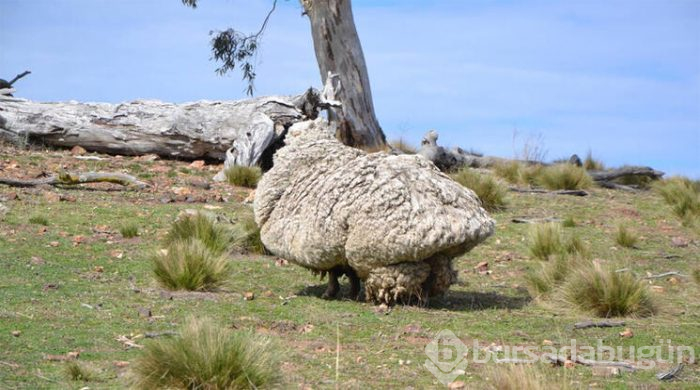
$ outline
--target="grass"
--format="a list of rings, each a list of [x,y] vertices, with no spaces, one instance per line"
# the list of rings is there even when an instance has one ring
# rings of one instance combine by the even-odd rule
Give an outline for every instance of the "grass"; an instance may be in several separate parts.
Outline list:
[[[562,221],[562,226],[567,228],[571,228],[576,227],[576,223],[573,217],[569,216]]]
[[[130,238],[137,237],[139,234],[139,229],[137,225],[133,224],[129,224],[124,226],[120,228],[120,234],[125,238]]]
[[[535,181],[542,186],[551,190],[573,190],[586,189],[591,187],[593,183],[591,178],[582,167],[578,167],[571,164],[556,164],[558,165],[547,166],[542,169],[538,174]]]
[[[615,238],[615,242],[622,247],[627,248],[634,248],[638,242],[638,236],[624,225],[623,224],[619,224],[616,231]]]
[[[601,161],[594,158],[590,149],[587,153],[585,160],[583,162],[583,168],[588,171],[589,170],[593,170],[595,171],[600,170],[604,170],[605,168],[604,164]]]
[[[700,269],[695,269],[692,274],[694,279],[696,283],[700,284]]]
[[[617,272],[611,267],[605,268],[593,262],[588,265],[576,268],[568,279],[564,289],[564,296],[567,301],[587,312],[591,312],[599,317],[636,316],[643,317],[656,313],[655,305],[644,281],[637,279],[631,272]]]
[[[494,211],[503,210],[506,206],[506,189],[500,184],[490,175],[482,174],[468,167],[463,167],[451,175],[452,179],[465,187],[470,189],[475,192],[481,201],[484,208],[489,211]]]
[[[529,290],[533,296],[550,293],[556,287],[562,283],[571,271],[571,262],[569,256],[562,254],[556,256],[550,261],[540,264],[537,270],[527,273],[525,279]]]
[[[548,260],[553,255],[561,252],[563,247],[561,228],[559,224],[551,223],[546,223],[544,224],[536,224],[532,226],[529,232],[529,245],[528,249],[531,257],[543,260]]]
[[[558,378],[554,380],[544,371],[547,369],[552,370],[550,367],[544,368],[540,365],[508,364],[501,364],[486,370],[489,380],[487,383],[488,388],[496,390],[565,390],[575,388],[570,385],[571,380],[568,375],[564,374],[564,378]]]
[[[230,260],[227,256],[213,251],[201,241],[195,238],[172,242],[166,249],[158,251],[153,258],[153,273],[159,284],[165,288],[172,290],[207,291],[214,291],[221,287],[227,280],[231,272]]]
[[[48,218],[42,215],[36,215],[29,218],[29,223],[39,225],[48,226],[49,222]]]
[[[652,295],[662,310],[650,317],[632,316],[624,319],[635,337],[621,339],[618,328],[575,330],[571,326],[592,316],[561,298],[572,272],[541,299],[525,290],[527,274],[557,261],[558,253],[545,262],[528,256],[530,225],[511,223],[512,218],[572,217],[578,225],[571,229],[561,228],[564,247],[574,233],[589,249],[590,257],[638,276],[673,271],[689,276],[699,268],[696,251],[700,237],[694,229],[682,225],[657,191],[631,192],[592,188],[587,198],[509,192],[507,209],[491,215],[498,222],[493,236],[453,262],[462,282],[452,286],[444,297],[432,297],[427,307],[396,305],[388,314],[377,314],[373,305],[343,299],[330,301],[319,298],[327,285],[305,269],[266,255],[237,255],[223,289],[207,293],[164,293],[153,278],[151,257],[160,247],[178,214],[198,204],[177,201],[163,204],[160,200],[172,186],[187,187],[189,176],[166,177],[169,168],[176,172],[189,162],[158,160],[153,162],[156,188],[148,191],[102,191],[108,184],[84,185],[91,190],[61,189],[76,198],[76,202],[49,202],[35,189],[0,187],[0,198],[16,192],[19,198],[2,202],[10,208],[0,226],[0,294],[3,304],[0,310],[0,389],[27,389],[128,388],[124,372],[136,368],[141,348],[127,348],[118,338],[125,336],[143,347],[165,338],[150,339],[142,336],[149,332],[177,331],[191,317],[209,317],[220,327],[269,337],[282,352],[279,369],[283,382],[276,388],[408,388],[440,388],[438,381],[423,367],[426,346],[439,330],[450,329],[471,348],[471,340],[478,338],[481,346],[541,346],[546,338],[559,348],[575,338],[578,346],[595,346],[599,339],[612,348],[659,346],[658,339],[671,339],[673,345],[699,346],[700,285],[688,277],[675,284],[667,278],[653,279]],[[567,372],[576,379],[576,386],[618,389],[663,386],[653,375],[664,368],[631,372],[618,377],[597,377],[588,366],[577,365],[575,369],[541,367],[537,381],[559,385]],[[95,162],[76,160],[65,151],[1,149],[0,153],[17,162],[16,177],[32,177],[31,156],[42,156],[41,166],[69,165],[70,171],[88,171]],[[249,189],[214,185],[210,191],[192,187],[195,196],[205,196],[213,212],[227,214],[235,221]],[[44,355],[63,355],[70,351],[81,351],[78,362],[99,372],[99,380],[85,383],[71,381],[65,373],[66,362],[46,360]],[[483,389],[493,382],[486,370],[507,367],[490,361],[483,364],[469,363],[460,377],[466,388]],[[616,221],[624,221],[645,239],[641,251],[612,250]],[[94,230],[98,224],[117,228],[127,221],[140,226],[140,240],[122,240]],[[700,381],[700,365],[687,364],[673,386],[691,388]],[[129,156],[118,160],[102,154],[104,169],[120,171],[133,161]],[[31,215],[47,215],[51,220],[45,232],[27,221]],[[690,243],[686,248],[672,245],[673,237],[685,237]],[[474,272],[474,265],[487,260],[489,273]],[[348,281],[342,278],[340,297],[347,297]],[[336,367],[337,327],[340,331],[338,371]],[[150,309],[152,317],[139,316],[138,308]],[[255,293],[252,301],[241,298],[245,292]],[[228,203],[213,200],[221,191]],[[82,236],[87,240],[75,246],[74,236]],[[661,254],[680,256],[668,261]],[[114,362],[131,362],[126,369]]]
[[[700,219],[700,190],[697,183],[683,177],[675,177],[660,181],[654,187],[671,208],[673,212],[682,222],[686,226],[697,226]]]
[[[277,353],[270,348],[269,340],[246,332],[234,331],[216,324],[208,318],[200,319],[191,318],[183,327],[179,336],[155,341],[148,343],[134,365],[132,372],[132,385],[138,389],[156,389],[163,388],[224,390],[272,388],[280,382],[280,374],[277,361]]]
[[[236,220],[232,228],[232,243],[233,248],[243,251],[258,254],[265,254],[266,250],[262,242],[260,235],[260,229],[256,223],[251,209],[242,208],[237,211]]]
[[[97,379],[97,375],[94,370],[89,368],[78,362],[74,361],[66,362],[65,372],[66,376],[72,381],[82,381],[86,382],[93,381]]]
[[[230,229],[225,225],[215,222],[215,217],[203,212],[198,212],[194,214],[183,214],[173,223],[164,241],[167,246],[177,242],[185,241],[189,239],[197,239],[207,247],[213,254],[218,255],[228,251],[231,247],[234,238]]]
[[[237,186],[251,188],[256,188],[258,182],[262,176],[262,170],[258,167],[253,167],[234,165],[225,170],[224,173],[228,183]]]
[[[528,165],[515,161],[511,161],[494,165],[493,170],[496,175],[515,185],[520,185],[533,186],[537,185],[537,180],[544,168],[543,166],[534,164],[532,165]]]
[[[402,138],[399,138],[399,139],[391,141],[390,144],[392,147],[400,151],[405,154],[416,154],[417,152],[417,148],[406,141]]]

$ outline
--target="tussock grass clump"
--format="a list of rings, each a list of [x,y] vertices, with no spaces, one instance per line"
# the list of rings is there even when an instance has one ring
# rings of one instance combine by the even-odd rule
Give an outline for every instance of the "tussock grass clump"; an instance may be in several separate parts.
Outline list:
[[[497,364],[486,369],[488,388],[496,390],[565,390],[572,389],[570,378],[548,378],[544,370],[538,366],[519,364]]]
[[[176,242],[183,241],[193,238],[200,241],[214,254],[221,254],[225,252],[230,248],[233,238],[231,231],[225,226],[215,222],[213,218],[204,213],[199,212],[191,215],[184,215],[178,218],[173,224],[165,239],[165,244],[170,245]]]
[[[579,237],[574,235],[569,238],[569,240],[565,243],[564,248],[568,254],[581,256],[586,258],[589,257],[589,253],[590,251],[588,247]]]
[[[620,224],[617,229],[616,233],[615,238],[616,243],[621,246],[627,248],[634,248],[638,241],[638,237],[635,233],[631,231],[624,225]]]
[[[216,290],[226,282],[231,270],[230,261],[226,255],[213,251],[199,239],[191,238],[171,243],[167,249],[157,252],[153,259],[153,273],[160,285],[171,290],[208,291]]]
[[[571,271],[571,265],[569,257],[565,255],[554,256],[552,260],[540,265],[540,269],[528,273],[525,277],[528,288],[533,295],[547,294],[564,281]]]
[[[564,296],[567,301],[577,306],[582,310],[591,312],[600,317],[631,316],[647,316],[655,313],[656,309],[649,291],[643,281],[635,278],[633,274],[626,272],[617,272],[612,268],[603,269],[599,264],[592,263],[587,266],[576,267],[564,286]]]
[[[538,184],[537,179],[544,168],[538,164],[529,165],[515,161],[511,161],[494,165],[493,170],[496,175],[515,185],[528,185],[533,186]]]
[[[232,237],[233,247],[237,249],[260,254],[265,254],[266,252],[260,236],[260,229],[256,223],[253,214],[251,210],[238,210],[236,217],[236,221],[232,228]]]
[[[592,154],[593,153],[589,150],[583,163],[583,168],[586,170],[604,170],[605,168],[604,164],[599,160],[593,158]]]
[[[29,223],[39,225],[47,226],[49,225],[49,221],[47,217],[42,215],[36,215],[29,218]]]
[[[123,238],[130,238],[137,237],[139,234],[139,230],[137,225],[129,224],[131,225],[126,225],[121,227],[120,230],[120,234],[121,234]]]
[[[71,361],[66,364],[65,369],[65,374],[69,380],[76,381],[82,381],[86,382],[95,380],[98,377],[95,371],[75,361]]]
[[[399,139],[391,141],[390,144],[392,147],[400,151],[405,154],[416,154],[417,150],[414,146],[409,143],[402,138],[399,138]]]
[[[576,227],[576,223],[573,217],[569,216],[562,221],[562,226],[567,228],[571,228]]]
[[[656,189],[671,207],[673,211],[681,220],[684,226],[689,226],[696,225],[700,220],[700,189],[697,183],[683,177],[674,177],[669,179],[660,181],[655,186]]]
[[[553,223],[546,223],[544,224],[535,224],[530,228],[529,237],[529,252],[532,257],[544,260],[549,260],[550,256],[561,252],[563,247],[561,235],[562,236],[560,225]]]
[[[481,174],[468,167],[463,167],[451,175],[454,180],[463,186],[468,188],[475,192],[480,199],[484,208],[489,211],[496,211],[504,209],[506,205],[506,189],[500,184],[490,175]]]
[[[130,380],[136,389],[210,389],[215,390],[232,389],[271,388],[280,383],[280,379],[278,364],[268,340],[249,333],[237,332],[215,324],[210,319],[192,319],[182,328],[180,336],[157,340],[145,345],[142,353],[133,366]]]
[[[694,279],[696,283],[700,284],[700,269],[695,269],[692,274]]]
[[[593,183],[591,178],[582,167],[578,167],[571,164],[560,164],[545,167],[539,172],[536,178],[536,182],[540,185],[551,190],[574,190],[585,189],[591,187]]]
[[[262,176],[262,170],[258,167],[251,167],[234,165],[226,169],[224,172],[228,183],[237,186],[251,188],[256,188],[258,182]]]

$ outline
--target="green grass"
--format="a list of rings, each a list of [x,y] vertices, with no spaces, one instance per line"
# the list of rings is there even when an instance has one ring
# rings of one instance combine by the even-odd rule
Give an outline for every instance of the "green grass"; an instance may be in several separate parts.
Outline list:
[[[97,379],[97,374],[95,371],[80,363],[75,361],[71,361],[66,363],[65,372],[67,377],[72,381],[81,381],[86,382],[93,381]]]
[[[225,255],[213,251],[201,241],[195,238],[172,242],[168,247],[157,252],[153,258],[153,274],[161,286],[171,290],[208,291],[214,291],[221,287],[227,280],[231,272],[230,259]]]
[[[637,235],[632,231],[628,229],[625,225],[619,224],[616,231],[615,238],[615,242],[622,247],[627,248],[635,248],[637,244],[639,239]]]
[[[576,227],[576,223],[573,217],[569,216],[562,221],[562,226],[567,228],[571,228]]]
[[[582,167],[578,167],[571,164],[559,164],[545,167],[539,172],[536,178],[536,182],[546,188],[553,190],[573,190],[586,189],[592,186],[593,182],[591,178]]]
[[[48,226],[49,222],[48,218],[42,215],[36,215],[29,218],[29,223],[39,225]]]
[[[700,284],[700,269],[695,269],[692,274],[694,279],[696,283]]]
[[[426,346],[439,330],[449,329],[472,349],[471,340],[478,339],[481,346],[541,346],[545,338],[560,348],[575,338],[578,346],[595,346],[599,339],[612,348],[657,346],[659,339],[671,339],[673,345],[700,346],[697,324],[700,319],[700,285],[688,277],[675,284],[665,278],[644,280],[661,309],[651,317],[632,315],[625,318],[635,337],[619,338],[620,328],[573,330],[571,324],[590,319],[592,313],[561,299],[571,273],[546,294],[525,291],[527,274],[557,261],[558,253],[545,262],[528,256],[528,225],[512,223],[513,217],[572,217],[578,226],[561,230],[563,247],[575,234],[605,267],[628,268],[631,275],[676,271],[689,276],[699,267],[696,254],[700,235],[691,227],[683,226],[657,191],[623,192],[592,187],[588,197],[574,197],[508,193],[508,208],[492,215],[497,222],[495,235],[453,262],[462,283],[453,285],[444,297],[433,297],[427,307],[397,305],[384,315],[366,302],[320,299],[327,284],[305,269],[267,255],[239,254],[230,262],[231,272],[224,287],[215,292],[164,292],[153,277],[151,260],[179,213],[198,205],[184,202],[160,203],[161,195],[174,186],[185,187],[191,176],[156,174],[160,191],[115,191],[64,189],[78,201],[50,203],[34,190],[0,187],[0,198],[16,191],[18,199],[4,202],[10,209],[0,225],[0,294],[3,304],[0,310],[0,389],[119,389],[128,388],[125,372],[136,367],[142,348],[128,348],[119,338],[123,335],[142,347],[165,338],[144,338],[145,333],[176,331],[191,317],[210,317],[221,328],[268,336],[280,350],[281,388],[408,388],[444,388],[423,366]],[[543,366],[537,381],[557,385],[573,375],[576,387],[618,388],[659,386],[654,374],[663,368],[640,370],[609,378],[593,376],[589,368],[578,364],[575,369]],[[227,215],[236,222],[248,190],[216,185],[205,194],[224,192],[229,202],[208,202],[208,212]],[[97,380],[84,383],[71,381],[65,373],[66,362],[45,360],[45,354],[63,355],[71,351],[81,351],[79,363],[100,373]],[[480,389],[493,384],[487,370],[505,368],[503,364],[470,362],[458,379],[468,388]],[[3,151],[22,167],[33,155],[45,158],[41,165],[76,164],[71,170],[86,171],[90,162],[52,157],[61,151],[25,153],[15,149]],[[616,221],[623,221],[644,239],[641,250],[613,250]],[[117,228],[127,221],[140,227],[139,240],[124,240],[94,230],[98,224]],[[691,388],[700,381],[700,366],[688,364],[672,386]],[[40,235],[27,218],[33,215],[50,215],[50,226]],[[105,170],[123,170],[130,161],[105,157]],[[189,163],[176,161],[154,161],[154,170],[167,171]],[[474,272],[474,266],[487,260],[491,274]],[[684,237],[692,243],[686,247],[673,246],[673,237]],[[336,340],[341,347],[336,381]],[[343,277],[341,296],[347,296],[349,284]],[[139,308],[149,309],[152,317],[139,316]],[[87,241],[75,246],[73,237],[80,235]],[[114,362],[131,362],[129,368],[120,368]],[[246,292],[255,293],[252,300],[242,299]],[[663,255],[679,256],[669,261]]]
[[[486,174],[482,174],[468,167],[464,167],[449,176],[454,180],[463,186],[470,189],[475,192],[481,201],[484,208],[489,211],[497,211],[506,208],[506,189],[491,176]]]
[[[685,226],[692,226],[697,225],[700,220],[700,190],[697,183],[683,177],[674,177],[669,179],[660,181],[655,185],[655,189],[658,191],[677,217],[682,221]]]
[[[486,374],[489,380],[485,383],[488,389],[501,390],[564,390],[576,388],[572,384],[574,377],[565,372],[564,378],[553,380],[546,372],[552,368],[538,364],[534,365],[516,364],[502,364],[487,369]]]
[[[271,348],[268,340],[246,332],[232,331],[207,319],[192,319],[181,328],[181,334],[172,338],[162,339],[148,343],[134,365],[132,371],[132,383],[135,388],[147,390],[164,388],[181,389],[209,389],[213,390],[238,389],[274,388],[280,381],[280,373],[277,361],[279,353]]]
[[[584,311],[590,312],[599,317],[638,316],[642,317],[651,315],[656,312],[656,308],[645,282],[635,277],[631,272],[618,272],[612,267],[605,268],[595,263],[590,263],[589,265],[576,268],[564,287],[564,295],[566,300],[577,306]]]
[[[193,215],[187,214],[180,215],[173,223],[168,233],[165,237],[164,242],[166,246],[193,238],[198,240],[202,243],[215,255],[221,254],[231,249],[234,238],[230,228],[223,224],[215,222],[215,217],[205,212],[198,212]]]
[[[529,253],[531,257],[543,260],[548,260],[553,255],[561,252],[563,247],[561,229],[559,224],[551,223],[547,223],[543,224],[535,224],[531,226],[529,233]]]
[[[237,250],[258,254],[265,254],[266,251],[260,236],[260,229],[256,223],[254,217],[252,210],[248,208],[239,208],[236,213],[236,219],[232,227],[231,233],[232,235],[232,247]]]
[[[139,234],[139,229],[137,225],[133,224],[129,224],[124,226],[120,228],[120,234],[125,238],[130,238],[137,237]]]
[[[224,173],[228,183],[237,186],[251,188],[255,188],[262,175],[262,173],[259,167],[251,167],[234,165],[225,170]]]
[[[389,144],[394,148],[405,154],[416,154],[417,150],[415,146],[412,145],[406,141],[402,138],[401,138],[392,141],[391,140]]]

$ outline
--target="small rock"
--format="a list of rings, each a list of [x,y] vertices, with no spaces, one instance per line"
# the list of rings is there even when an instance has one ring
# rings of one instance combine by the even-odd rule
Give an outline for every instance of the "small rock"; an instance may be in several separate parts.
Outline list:
[[[11,332],[12,336],[17,337],[19,337],[21,335],[21,331],[17,330]]]
[[[551,340],[545,339],[542,341],[542,345],[548,346],[552,346],[553,344],[553,342]]]
[[[87,153],[86,149],[78,145],[75,145],[71,150],[71,155],[75,156],[79,155],[83,155]]]
[[[203,179],[194,178],[189,180],[188,179],[188,184],[192,187],[200,188],[203,189],[208,190],[212,187],[211,186],[209,182]]]
[[[673,237],[671,241],[672,245],[676,247],[687,247],[689,244],[689,240],[685,238],[681,237]]]
[[[634,335],[632,330],[628,328],[625,328],[621,333],[620,331],[619,336],[623,338],[630,338]]]
[[[245,292],[243,295],[244,300],[249,301],[254,299],[255,297],[254,293],[252,292]]]
[[[36,256],[32,256],[30,262],[33,265],[43,265],[45,264],[45,260],[43,258]]]
[[[466,389],[466,385],[464,381],[454,381],[448,385],[448,389],[451,390],[459,390]]]
[[[139,308],[138,311],[139,317],[149,318],[152,317],[152,314],[150,309],[146,308]]]
[[[59,194],[51,191],[44,191],[43,196],[46,201],[50,203],[54,203],[59,202],[61,198]]]
[[[575,367],[575,363],[571,360],[567,359],[566,361],[565,359],[564,366],[566,368],[573,368]]]
[[[265,297],[273,297],[274,295],[274,294],[271,290],[267,290],[262,293],[262,295]]]
[[[102,266],[95,266],[93,270],[94,272],[99,273],[103,273],[104,271],[104,267]]]
[[[197,169],[201,169],[205,166],[205,162],[202,160],[195,160],[188,166],[191,168]]]
[[[124,368],[129,366],[130,362],[126,361],[114,361],[113,364],[115,367],[120,368]]]

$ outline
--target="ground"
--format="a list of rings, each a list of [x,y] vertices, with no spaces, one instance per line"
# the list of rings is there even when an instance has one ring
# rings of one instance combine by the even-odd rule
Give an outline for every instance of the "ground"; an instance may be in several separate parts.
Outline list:
[[[508,346],[568,346],[574,338],[577,344],[595,346],[598,339],[609,346],[669,346],[693,346],[700,355],[700,285],[688,276],[648,279],[661,312],[649,318],[624,318],[633,337],[620,337],[623,328],[572,329],[574,323],[593,318],[555,299],[532,299],[525,287],[525,273],[539,264],[526,253],[528,225],[510,222],[515,217],[572,217],[578,226],[565,229],[566,234],[576,234],[590,246],[595,259],[628,269],[641,277],[673,270],[687,276],[700,266],[697,233],[682,226],[654,191],[632,193],[594,188],[588,197],[510,193],[508,209],[493,214],[498,226],[493,237],[455,262],[461,282],[441,298],[431,300],[429,307],[397,306],[387,311],[366,303],[347,300],[327,301],[320,298],[325,284],[307,271],[272,256],[233,255],[234,275],[224,291],[213,293],[166,293],[152,278],[150,258],[180,210],[206,208],[219,212],[230,212],[243,204],[250,190],[212,183],[209,189],[202,188],[221,166],[156,159],[97,155],[101,160],[79,160],[68,151],[34,149],[27,151],[3,144],[0,148],[0,177],[35,178],[43,172],[100,170],[129,173],[155,185],[149,190],[127,190],[112,184],[83,185],[75,188],[16,188],[0,185],[0,201],[10,209],[0,227],[0,388],[123,388],[129,363],[139,354],[139,346],[149,342],[146,333],[173,331],[190,316],[210,317],[223,326],[269,335],[280,352],[282,374],[287,388],[444,388],[423,365],[426,360],[425,347],[440,330],[451,330],[472,350],[474,343],[497,352]],[[567,378],[579,387],[618,388],[641,385],[651,388],[671,386],[656,379],[654,374],[673,365],[668,364],[611,377],[595,376],[590,367],[579,365],[569,368],[540,364],[552,384]],[[469,362],[459,378],[469,389],[487,386],[492,363]],[[98,373],[91,382],[72,382],[65,373],[66,359],[74,358],[77,351],[77,361]],[[618,248],[612,236],[621,221],[641,236],[637,249]],[[686,366],[673,386],[692,388],[700,383],[700,369],[697,363]],[[137,225],[139,236],[123,239],[120,228]],[[336,372],[337,338],[340,348]],[[349,288],[345,279],[342,294]]]

